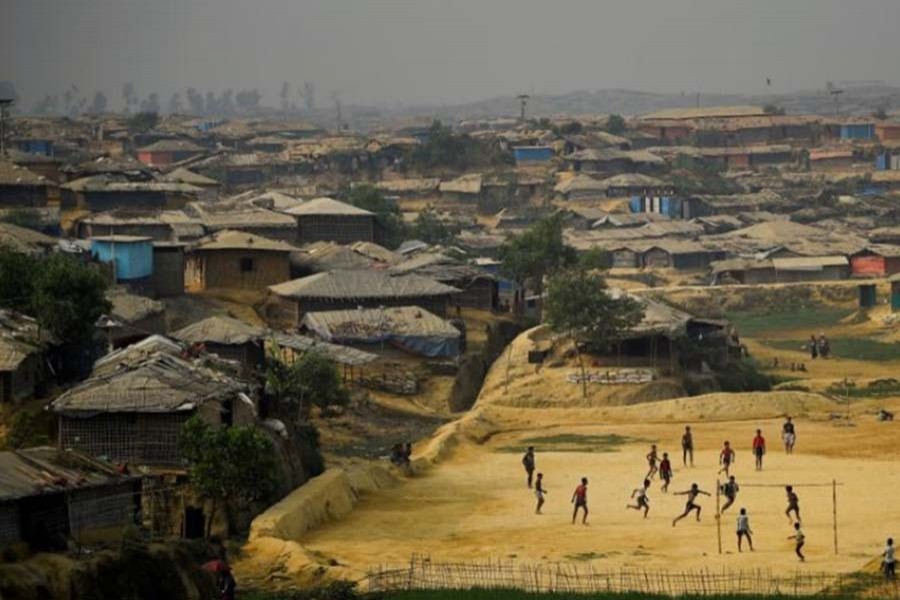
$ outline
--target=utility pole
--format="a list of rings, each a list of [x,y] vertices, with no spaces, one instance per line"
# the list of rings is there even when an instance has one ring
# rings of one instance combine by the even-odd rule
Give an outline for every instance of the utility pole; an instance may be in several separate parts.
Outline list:
[[[343,129],[342,116],[342,107],[339,95],[335,92],[332,96],[336,109],[336,115],[337,131],[340,135]]]
[[[526,107],[527,103],[530,98],[529,94],[519,94],[517,97],[520,103],[520,120],[524,122],[526,113]]]
[[[833,98],[835,114],[836,118],[840,114],[839,105],[839,99],[840,95],[844,93],[844,91],[840,89],[833,89],[829,91]]]

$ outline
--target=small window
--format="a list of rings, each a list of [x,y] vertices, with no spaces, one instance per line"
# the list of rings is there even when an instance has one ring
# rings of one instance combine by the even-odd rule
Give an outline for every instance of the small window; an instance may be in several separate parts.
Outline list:
[[[254,258],[240,258],[240,270],[242,273],[253,272],[254,270]]]

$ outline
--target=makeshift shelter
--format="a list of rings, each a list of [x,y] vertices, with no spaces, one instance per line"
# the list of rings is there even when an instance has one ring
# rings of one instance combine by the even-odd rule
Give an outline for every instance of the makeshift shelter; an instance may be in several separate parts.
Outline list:
[[[418,275],[393,275],[379,271],[334,271],[317,274],[269,287],[271,297],[267,313],[270,320],[291,328],[296,328],[306,313],[327,310],[352,309],[360,306],[371,308],[383,306],[419,306],[440,316],[446,315],[447,303],[461,290]]]
[[[395,275],[402,274],[413,274],[437,281],[461,291],[451,299],[454,306],[489,310],[496,308],[498,301],[498,282],[496,277],[484,269],[475,265],[467,264],[439,253],[427,253],[423,252],[389,268],[389,272]]]
[[[409,353],[427,357],[454,357],[460,354],[462,333],[453,325],[428,311],[415,306],[331,311],[306,313],[300,327],[329,342],[370,347],[381,344],[388,344]]]
[[[188,286],[195,289],[253,289],[260,290],[270,285],[289,280],[290,276],[289,254],[297,249],[284,242],[270,239],[240,231],[225,230],[214,234],[201,240],[194,246],[190,248],[188,253],[186,278]]]
[[[108,341],[112,347],[120,347],[138,341],[155,334],[162,334],[166,332],[165,311],[165,303],[143,296],[132,294],[121,288],[109,290],[106,295],[112,305],[110,316],[118,325],[107,329]]]
[[[74,449],[92,456],[103,456],[113,460],[145,465],[179,467],[183,464],[178,442],[182,426],[195,413],[211,425],[251,424],[255,419],[256,408],[251,396],[255,391],[253,386],[219,370],[166,353],[155,353],[148,356],[125,356],[118,360],[115,368],[93,376],[62,394],[50,405],[59,418],[59,449]]]
[[[350,243],[359,241],[372,242],[379,242],[375,213],[329,198],[323,197],[314,199],[284,211],[296,219],[297,227],[297,239],[304,243],[320,241],[332,241],[340,243]]]
[[[44,360],[45,351],[52,341],[33,318],[9,309],[0,309],[0,404],[21,402],[33,397],[43,381],[45,375]]]
[[[172,337],[188,345],[199,347],[222,358],[237,361],[249,370],[258,370],[263,368],[265,359],[264,339],[266,332],[264,328],[250,325],[230,317],[214,316],[194,323],[172,333]]]
[[[112,465],[93,460],[77,452],[62,452],[50,447],[37,447],[0,453],[0,549],[26,543],[33,551],[64,550],[69,539],[82,543],[113,539],[120,536],[125,525],[136,525],[141,503],[142,477],[119,473]]]
[[[33,255],[38,255],[46,253],[57,247],[59,240],[36,231],[7,223],[0,223],[0,247],[10,249],[16,252]]]

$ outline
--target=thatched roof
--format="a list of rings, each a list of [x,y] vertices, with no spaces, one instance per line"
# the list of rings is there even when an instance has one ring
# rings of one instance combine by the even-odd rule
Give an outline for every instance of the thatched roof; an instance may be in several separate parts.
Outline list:
[[[35,173],[24,167],[6,160],[0,159],[0,185],[17,186],[26,186],[33,187],[46,186],[51,183],[44,177]]]
[[[374,216],[374,213],[331,198],[321,197],[309,201],[283,211],[294,216],[313,216],[328,215],[351,216]]]
[[[367,270],[350,270],[321,273],[268,287],[270,291],[279,296],[294,298],[347,299],[412,298],[427,296],[444,296],[459,293],[458,289],[418,275],[403,275],[393,276],[384,272]]]
[[[197,343],[214,343],[226,345],[239,345],[258,340],[267,335],[264,328],[250,325],[234,318],[221,316],[213,316],[187,326],[171,334],[174,339],[190,344]]]
[[[447,321],[417,306],[406,306],[369,309],[360,309],[314,312],[306,314],[301,324],[324,339],[335,341],[354,342],[368,342],[379,341],[387,337],[409,335],[460,338],[460,331]]]
[[[58,243],[57,239],[33,230],[6,223],[0,223],[0,247],[6,247],[14,251],[29,254],[37,254],[42,253],[48,249],[55,247]]]
[[[93,377],[64,393],[51,404],[56,413],[163,413],[192,411],[208,400],[223,400],[245,390],[244,384],[220,372],[165,353],[158,353],[136,363],[119,363],[119,369],[103,375]]]
[[[52,447],[35,447],[14,451],[0,452],[0,501],[8,501],[47,494],[69,493],[74,489],[87,489],[108,484],[114,484],[131,479],[133,477],[119,474],[111,467],[72,451],[61,451]]]
[[[224,230],[215,233],[198,241],[195,250],[204,251],[229,250],[246,250],[280,252],[292,252],[298,249],[280,240],[274,240],[242,231]]]

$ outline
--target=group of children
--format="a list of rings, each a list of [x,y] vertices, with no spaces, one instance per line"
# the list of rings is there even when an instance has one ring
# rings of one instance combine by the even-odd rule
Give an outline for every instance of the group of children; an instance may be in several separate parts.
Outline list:
[[[644,519],[648,517],[650,508],[649,491],[653,477],[658,476],[662,482],[661,491],[668,492],[673,476],[673,470],[668,452],[663,452],[660,459],[657,445],[653,443],[646,457],[648,469],[641,486],[632,491],[631,499],[634,503],[626,503],[626,508],[643,512]],[[721,517],[735,502],[740,488],[731,470],[735,462],[736,454],[729,441],[725,441],[719,456],[719,474],[723,474],[728,478],[719,490],[725,500],[717,518]],[[805,536],[801,528],[799,499],[792,486],[786,486],[787,502],[786,516],[793,525],[794,534],[787,538],[795,541],[795,552],[801,561],[806,561],[802,550],[805,544]],[[533,477],[536,467],[534,447],[529,447],[521,460],[527,475],[527,486],[533,488],[537,499],[536,514],[541,514],[547,492],[544,486],[542,472]],[[687,496],[684,511],[672,521],[673,528],[681,520],[693,513],[699,523],[703,507],[697,502],[700,496],[712,496],[709,492],[702,490],[696,482],[687,489],[673,494]],[[582,477],[571,498],[573,506],[572,523],[576,523],[580,511],[582,523],[586,525],[589,512],[587,502],[588,478]],[[741,508],[736,523],[737,549],[742,552],[744,539],[753,552],[752,532],[747,508]],[[686,426],[681,440],[684,467],[694,467],[694,444],[693,433],[690,426]],[[763,458],[766,452],[766,442],[761,430],[757,429],[751,445],[757,471],[763,470]],[[782,436],[787,454],[792,454],[796,440],[796,429],[791,417],[787,417],[782,429]]]

